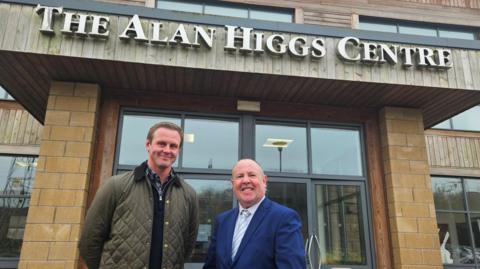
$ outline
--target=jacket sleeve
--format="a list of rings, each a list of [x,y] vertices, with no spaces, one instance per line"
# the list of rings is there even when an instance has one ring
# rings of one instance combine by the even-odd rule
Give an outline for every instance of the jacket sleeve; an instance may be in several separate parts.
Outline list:
[[[199,211],[198,213],[199,208],[197,196],[195,191],[193,189],[192,192],[190,203],[191,210],[190,211],[189,222],[188,227],[189,225],[189,231],[188,236],[185,237],[185,241],[184,244],[185,248],[184,259],[187,260],[190,256],[192,253],[196,240],[198,232],[199,224]]]
[[[106,240],[107,242],[110,232],[111,223],[116,204],[116,200],[115,179],[108,179],[104,185],[100,187],[87,213],[79,244],[80,255],[83,259],[89,269],[95,269],[99,268],[103,247]]]
[[[276,268],[295,269],[306,268],[305,252],[303,238],[301,231],[301,222],[297,213],[290,209],[282,218],[283,220],[278,229],[276,234],[275,245],[275,260]]]

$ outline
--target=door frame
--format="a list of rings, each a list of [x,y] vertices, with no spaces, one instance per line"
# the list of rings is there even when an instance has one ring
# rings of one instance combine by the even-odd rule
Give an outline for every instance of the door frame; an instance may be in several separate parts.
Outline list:
[[[316,201],[316,197],[315,190],[317,185],[355,186],[358,186],[360,190],[360,203],[362,211],[361,214],[362,226],[362,230],[364,241],[365,255],[366,261],[366,265],[334,265],[322,264],[321,269],[367,269],[376,268],[374,256],[374,249],[372,233],[371,229],[370,212],[368,200],[367,182],[361,181],[349,181],[327,180],[321,180],[315,179],[310,181],[310,187],[308,188],[309,206],[309,233],[314,234],[318,236],[318,229],[315,221],[318,219],[318,213],[315,209]]]

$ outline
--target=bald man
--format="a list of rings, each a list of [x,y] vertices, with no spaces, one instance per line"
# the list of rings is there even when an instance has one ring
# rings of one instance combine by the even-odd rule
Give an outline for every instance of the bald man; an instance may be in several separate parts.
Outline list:
[[[299,269],[306,268],[304,244],[301,232],[301,224],[298,214],[293,210],[269,200],[265,197],[267,178],[262,169],[254,160],[244,159],[237,162],[232,171],[231,183],[233,191],[239,203],[238,207],[225,212],[217,216],[204,269],[246,269],[275,269]]]

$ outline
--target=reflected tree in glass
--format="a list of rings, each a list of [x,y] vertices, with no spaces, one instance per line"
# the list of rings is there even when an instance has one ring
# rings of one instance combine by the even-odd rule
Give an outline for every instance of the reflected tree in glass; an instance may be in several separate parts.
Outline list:
[[[461,179],[457,178],[432,177],[432,188],[434,196],[435,205],[436,209],[447,210],[465,210],[464,201],[464,197],[462,183]]]
[[[439,240],[441,245],[446,239],[445,248],[449,253],[452,259],[451,263],[456,264],[474,264],[473,251],[470,242],[469,229],[465,214],[461,213],[443,213],[437,212],[437,223],[439,231]]]
[[[474,211],[479,211],[480,213],[480,180],[476,179],[470,179],[466,180],[466,191],[469,208],[469,210]]]
[[[213,231],[215,218],[218,214],[232,208],[233,198],[230,181],[226,180],[213,180],[191,179],[186,179],[187,182],[195,189],[199,203],[199,231],[192,256],[188,262],[203,263],[205,260],[211,235]]]
[[[473,233],[475,249],[475,255],[477,263],[478,264],[480,264],[480,213],[476,214],[471,214],[471,224]]]
[[[37,162],[37,158],[33,157],[11,156],[0,156],[0,257],[10,257],[14,258],[19,257],[21,247],[23,239],[24,231],[29,204],[32,186]]]

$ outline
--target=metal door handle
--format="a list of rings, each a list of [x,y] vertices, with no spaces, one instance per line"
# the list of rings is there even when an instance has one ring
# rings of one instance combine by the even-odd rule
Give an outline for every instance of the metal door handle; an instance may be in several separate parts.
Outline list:
[[[305,250],[305,256],[307,267],[310,263],[310,261],[309,252],[308,246],[310,239],[310,237],[306,237],[308,238],[306,239],[304,248]]]
[[[312,235],[310,235],[307,239],[305,243],[306,259],[306,263],[308,268],[313,269],[314,269],[313,266],[310,253],[311,251],[312,241],[314,240],[314,236]]]
[[[312,240],[315,239],[315,242],[317,246],[318,256],[318,265],[317,269],[321,269],[322,262],[321,259],[322,259],[321,254],[320,244],[319,239],[315,233],[313,236],[314,237]]]

